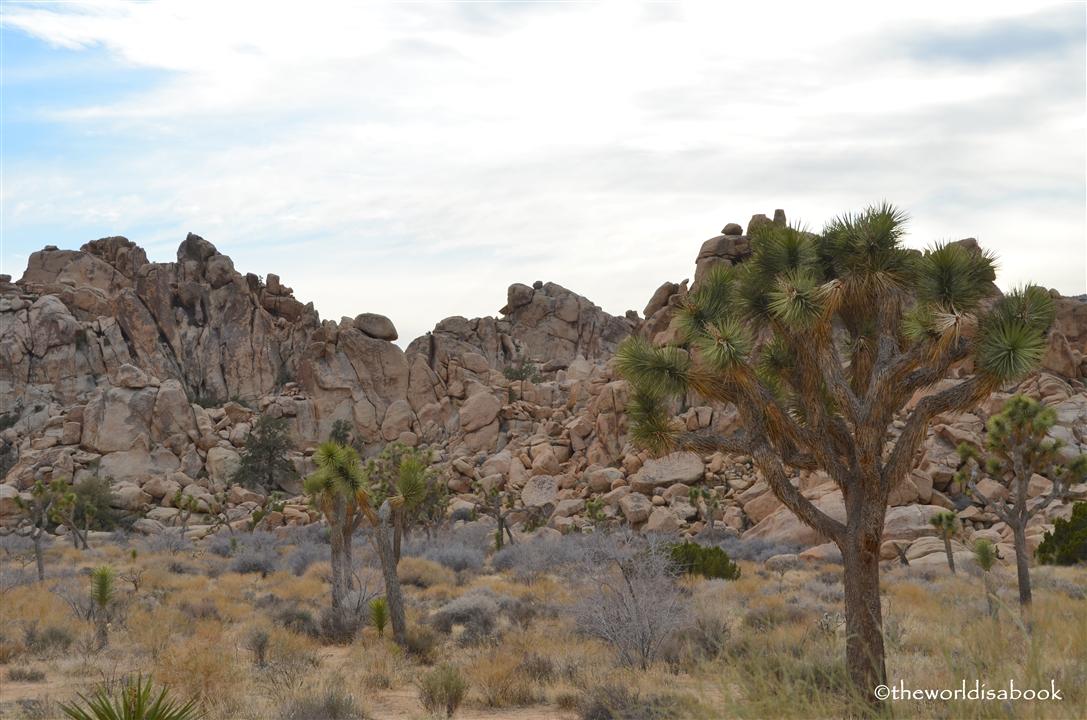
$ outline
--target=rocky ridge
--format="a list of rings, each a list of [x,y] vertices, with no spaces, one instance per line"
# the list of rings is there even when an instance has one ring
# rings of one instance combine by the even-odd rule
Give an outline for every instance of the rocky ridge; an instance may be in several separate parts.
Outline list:
[[[0,526],[15,524],[15,496],[40,479],[110,477],[120,507],[143,515],[138,528],[151,533],[178,522],[177,491],[196,501],[189,532],[206,533],[215,514],[241,528],[266,498],[229,482],[257,413],[286,418],[297,449],[290,458],[301,475],[309,471],[311,451],[336,420],[348,419],[368,444],[392,441],[433,446],[455,499],[450,510],[474,507],[476,485],[517,490],[525,507],[538,508],[547,525],[535,533],[575,531],[591,524],[586,503],[598,501],[604,520],[651,530],[700,533],[710,512],[702,501],[692,505],[687,490],[707,486],[719,500],[715,521],[728,532],[807,547],[807,557],[833,556],[834,549],[779,504],[745,457],[680,453],[651,460],[627,443],[624,410],[629,390],[609,362],[614,349],[630,332],[665,341],[673,334],[671,311],[688,291],[688,281],[662,284],[642,313],[612,317],[585,298],[552,283],[512,284],[499,318],[448,318],[401,351],[392,322],[374,312],[325,322],[274,275],[241,274],[211,243],[191,233],[178,249],[176,263],[149,263],[143,250],[124,238],[104,238],[71,252],[50,247],[33,254],[20,281],[0,276],[0,397],[2,401]],[[917,470],[896,491],[887,518],[885,557],[895,557],[898,542],[912,561],[937,562],[942,557],[927,518],[943,507],[957,511],[968,531],[1007,544],[1011,532],[961,494],[953,480],[955,443],[978,433],[1002,399],[998,393],[975,412],[942,417],[932,426]],[[1058,297],[1058,316],[1042,372],[1018,388],[1054,406],[1060,419],[1055,431],[1070,454],[1087,451],[1087,301]],[[752,217],[746,232],[734,222],[700,246],[693,284],[714,264],[743,262],[751,253],[750,233],[759,223],[786,222],[783,211]],[[690,429],[734,430],[738,420],[731,408],[695,405],[681,415]],[[819,473],[798,473],[795,483],[831,514],[842,512],[841,493]],[[267,528],[310,523],[317,518],[291,485],[287,505],[260,520]],[[507,380],[503,369],[531,361],[543,372],[538,381]],[[1068,505],[1053,505],[1030,532],[1033,543]],[[1047,481],[1038,477],[1031,492],[1043,493]]]

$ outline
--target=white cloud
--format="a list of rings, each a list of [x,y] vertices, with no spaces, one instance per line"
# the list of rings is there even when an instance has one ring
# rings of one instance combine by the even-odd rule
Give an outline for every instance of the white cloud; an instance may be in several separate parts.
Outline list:
[[[151,236],[131,236],[159,259],[168,258],[186,230],[200,233],[231,255],[241,271],[276,272],[328,317],[373,310],[389,314],[408,340],[449,314],[494,314],[510,281],[554,280],[586,295],[612,312],[641,308],[659,282],[688,277],[700,242],[725,224],[782,206],[817,228],[828,216],[886,197],[912,211],[915,245],[973,234],[1002,255],[1005,285],[1032,278],[1070,293],[1085,290],[1083,42],[1042,54],[983,64],[926,61],[902,49],[914,38],[977,29],[1012,17],[1025,28],[1059,26],[1069,9],[1037,11],[1020,3],[855,5],[695,4],[460,4],[102,3],[92,5],[11,7],[4,22],[63,48],[104,47],[129,66],[169,71],[159,84],[119,101],[43,107],[45,117],[127,146],[104,163],[9,166],[5,224],[10,229],[55,217],[101,233],[156,227]]]

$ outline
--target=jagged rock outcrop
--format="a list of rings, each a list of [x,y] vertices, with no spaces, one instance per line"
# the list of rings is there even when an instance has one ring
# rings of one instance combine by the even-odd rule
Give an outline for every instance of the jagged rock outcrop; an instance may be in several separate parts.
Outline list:
[[[180,522],[177,493],[196,502],[193,532],[206,532],[213,517],[240,528],[267,498],[231,483],[247,435],[259,414],[287,418],[296,447],[289,458],[301,474],[310,470],[312,449],[338,419],[350,420],[359,438],[374,447],[391,441],[432,446],[459,508],[475,506],[475,488],[512,490],[544,516],[553,532],[584,529],[594,522],[624,522],[647,531],[702,532],[710,514],[705,502],[691,503],[690,488],[707,487],[719,501],[713,521],[723,532],[815,547],[799,557],[828,557],[823,541],[777,502],[746,456],[680,454],[653,460],[629,444],[625,412],[630,390],[609,361],[619,343],[633,332],[662,342],[676,337],[671,314],[688,292],[688,281],[664,283],[651,295],[643,318],[610,316],[585,298],[555,284],[511,285],[499,317],[446,319],[401,352],[392,321],[374,312],[325,322],[275,276],[242,275],[210,242],[189,234],[172,263],[150,263],[142,249],[123,238],[104,238],[71,252],[48,248],[32,255],[22,280],[0,277],[0,395],[5,426],[0,431],[0,526],[11,525],[17,511],[13,498],[38,479],[110,477],[119,506],[144,515],[138,531],[155,532]],[[976,437],[1004,397],[998,393],[974,412],[937,418],[913,473],[893,491],[883,556],[897,557],[896,542],[911,556],[928,557],[927,513],[938,507],[955,510],[964,522],[967,540],[976,534],[1007,544],[1011,531],[979,508],[954,482],[957,441]],[[1051,435],[1064,441],[1067,455],[1087,451],[1087,302],[1082,298],[1056,298],[1058,313],[1042,373],[1019,388],[1053,407],[1059,420]],[[785,212],[751,217],[746,232],[735,222],[703,244],[696,258],[695,287],[713,265],[742,263],[751,255],[751,235],[761,223],[785,223]],[[692,404],[679,416],[687,428],[732,433],[739,422],[734,408]],[[841,509],[841,493],[819,473],[797,473],[794,481],[802,492],[833,514]],[[260,520],[266,528],[312,522],[318,517],[297,496]],[[1069,506],[1053,505],[1030,529],[1031,543]],[[537,365],[539,376],[511,380],[504,371],[527,362]],[[1032,496],[1046,491],[1044,477],[1030,484]],[[600,503],[596,519],[585,516],[590,499]]]

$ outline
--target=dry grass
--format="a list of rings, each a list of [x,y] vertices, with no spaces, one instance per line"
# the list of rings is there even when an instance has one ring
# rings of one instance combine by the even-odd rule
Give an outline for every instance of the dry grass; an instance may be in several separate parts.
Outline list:
[[[835,718],[865,710],[864,699],[852,695],[844,670],[844,627],[834,619],[842,612],[839,567],[802,567],[781,577],[746,562],[738,582],[686,579],[696,625],[671,641],[657,665],[643,672],[617,666],[611,648],[575,634],[566,606],[578,598],[580,590],[562,577],[541,576],[526,584],[503,574],[457,574],[429,560],[405,557],[401,566],[412,629],[425,629],[433,612],[450,599],[485,589],[538,610],[522,622],[501,617],[487,642],[462,648],[452,636],[438,633],[435,646],[423,656],[409,655],[367,627],[351,645],[331,647],[275,623],[276,614],[293,607],[317,616],[328,601],[328,562],[313,563],[301,577],[282,571],[267,575],[231,573],[219,556],[141,552],[134,561],[127,550],[103,545],[86,554],[66,546],[50,550],[47,566],[74,588],[86,584],[79,570],[109,561],[123,573],[135,566],[144,570],[139,594],[126,582],[117,591],[128,608],[126,621],[114,628],[105,653],[85,647],[91,626],[77,620],[61,597],[37,585],[14,587],[0,596],[0,664],[7,663],[0,689],[0,717],[23,717],[15,700],[67,701],[99,682],[115,682],[126,673],[150,672],[179,696],[198,696],[210,720],[275,718],[287,707],[321,699],[334,675],[375,717],[422,718],[414,681],[438,664],[455,663],[469,682],[468,696],[457,717],[571,718],[594,702],[634,703],[631,717]],[[987,617],[980,577],[893,568],[883,575],[889,678],[912,688],[954,688],[977,679],[997,688],[1014,679],[1018,687],[1048,687],[1051,680],[1064,692],[1064,702],[898,701],[891,709],[895,718],[1070,718],[1087,717],[1087,602],[1082,595],[1087,568],[1039,569],[1030,633],[1019,626],[1013,573],[1004,568],[996,578],[1002,606],[997,620]],[[72,638],[67,651],[30,649],[23,632],[35,622],[38,633],[53,627]],[[257,664],[245,641],[255,629],[268,633],[265,663]],[[22,667],[45,674],[45,682],[12,682],[6,669]],[[380,587],[376,571],[368,567],[359,574],[371,588]],[[186,575],[170,571],[172,561],[186,565]]]

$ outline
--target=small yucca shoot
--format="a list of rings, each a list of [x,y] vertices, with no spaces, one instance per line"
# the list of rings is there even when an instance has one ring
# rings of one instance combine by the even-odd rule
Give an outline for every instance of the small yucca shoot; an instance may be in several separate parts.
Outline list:
[[[976,564],[984,571],[984,581],[989,615],[995,618],[996,610],[994,602],[994,592],[991,585],[991,576],[990,572],[994,566],[997,558],[996,548],[990,540],[981,537],[973,544],[973,553]]]
[[[387,624],[389,615],[388,612],[388,606],[385,598],[379,597],[370,601],[369,605],[371,621],[378,632],[379,636],[383,636],[384,630]]]

